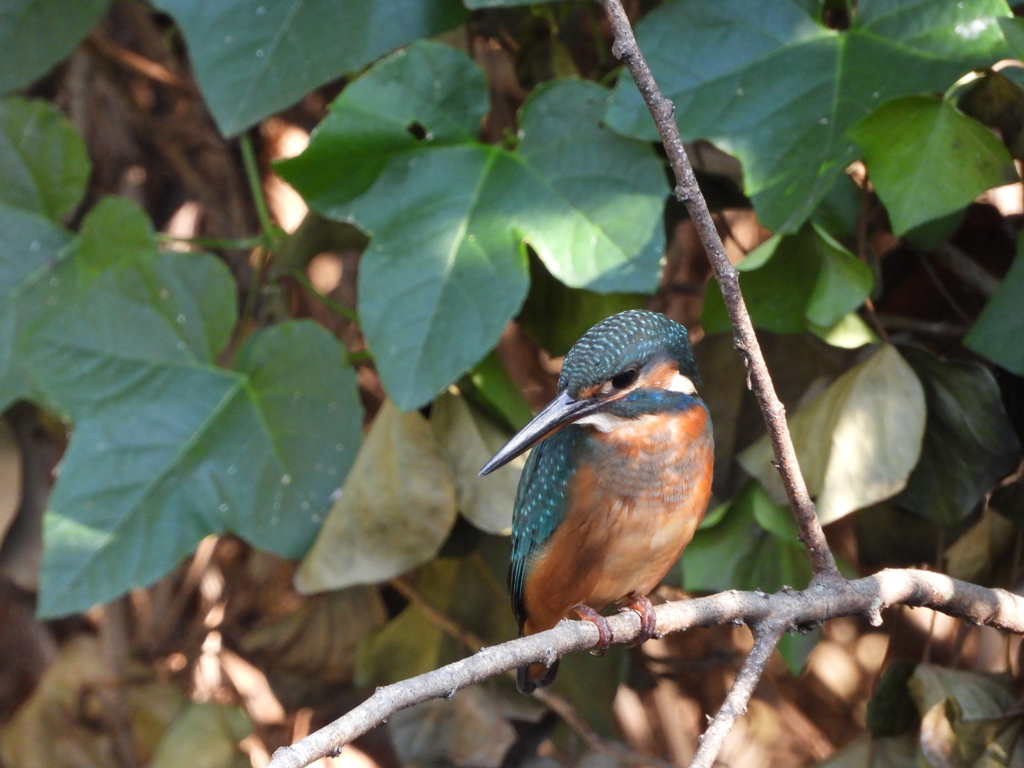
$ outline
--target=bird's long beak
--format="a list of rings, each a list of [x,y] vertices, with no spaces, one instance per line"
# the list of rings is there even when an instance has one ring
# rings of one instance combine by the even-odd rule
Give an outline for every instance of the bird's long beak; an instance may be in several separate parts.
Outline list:
[[[566,425],[575,421],[595,411],[602,405],[603,401],[591,398],[574,399],[564,390],[547,406],[539,413],[502,448],[487,463],[479,472],[480,476],[486,475],[504,465],[524,452],[539,441]]]

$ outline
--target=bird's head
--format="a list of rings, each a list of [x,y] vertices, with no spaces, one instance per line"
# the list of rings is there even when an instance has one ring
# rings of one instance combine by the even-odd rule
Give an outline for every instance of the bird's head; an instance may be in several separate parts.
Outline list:
[[[484,475],[504,465],[550,434],[569,424],[585,424],[606,432],[631,423],[631,419],[675,406],[673,398],[665,398],[665,392],[694,396],[699,380],[687,332],[683,326],[658,313],[640,310],[632,310],[617,314],[594,325],[570,350],[563,363],[558,396],[505,445],[479,472]]]

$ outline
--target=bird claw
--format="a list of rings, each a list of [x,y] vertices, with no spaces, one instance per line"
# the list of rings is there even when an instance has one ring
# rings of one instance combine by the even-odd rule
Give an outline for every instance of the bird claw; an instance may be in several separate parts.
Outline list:
[[[591,650],[592,654],[598,656],[603,655],[612,642],[613,638],[611,629],[607,622],[606,618],[589,606],[581,603],[570,609],[577,614],[581,620],[588,621],[596,625],[599,635],[598,643]]]
[[[656,635],[656,617],[651,601],[645,596],[641,596],[633,599],[624,609],[636,612],[639,616],[640,620],[640,631],[632,646],[637,647]]]

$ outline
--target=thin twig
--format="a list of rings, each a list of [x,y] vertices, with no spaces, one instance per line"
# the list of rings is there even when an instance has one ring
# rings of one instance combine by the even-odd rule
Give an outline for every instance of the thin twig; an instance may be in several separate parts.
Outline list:
[[[785,624],[781,622],[766,625],[754,625],[753,630],[755,642],[720,709],[699,740],[699,746],[689,768],[710,768],[720,752],[726,737],[739,717],[746,713],[748,703],[762,676],[765,666],[775,649],[785,629]]]
[[[801,539],[808,550],[817,582],[834,582],[842,579],[826,540],[802,476],[786,421],[784,408],[775,391],[740,291],[738,273],[729,261],[707,205],[701,193],[674,120],[674,106],[661,93],[637,44],[630,24],[620,0],[602,0],[614,35],[613,55],[624,61],[654,119],[676,179],[675,196],[685,205],[696,228],[716,276],[735,332],[735,342],[747,365],[753,390],[763,413],[778,468],[801,532]]]
[[[937,573],[909,570],[888,570],[851,582],[843,580],[813,584],[804,591],[787,590],[769,596],[759,592],[728,591],[708,597],[667,603],[655,607],[658,629],[666,634],[698,627],[719,626],[741,621],[750,625],[812,627],[830,619],[853,615],[866,616],[875,627],[881,623],[881,610],[896,605],[928,607],[975,624],[982,624],[1017,634],[1024,634],[1024,599],[1005,590],[984,588]],[[540,661],[549,662],[565,654],[593,647],[598,641],[598,631],[591,622],[565,621],[551,630],[482,649],[476,654],[433,671],[382,688],[345,715],[293,745],[277,750],[270,764],[271,768],[300,768],[336,751],[397,711],[434,698],[439,698],[517,667]],[[640,633],[640,620],[635,612],[624,612],[607,618],[616,642],[632,642]]]

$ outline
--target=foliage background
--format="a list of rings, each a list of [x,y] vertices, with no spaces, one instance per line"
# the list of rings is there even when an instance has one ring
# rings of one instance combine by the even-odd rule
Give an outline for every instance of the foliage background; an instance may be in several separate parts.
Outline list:
[[[621,78],[599,6],[580,1],[546,4],[449,0],[260,2],[0,0],[0,291],[0,659],[0,762],[6,766],[265,765],[267,753],[341,713],[378,685],[434,668],[467,653],[466,632],[489,644],[515,635],[503,583],[516,465],[481,481],[476,469],[553,394],[561,355],[594,321],[631,306],[659,309],[690,327],[716,432],[715,498],[705,523],[660,595],[805,586],[810,575],[705,256],[671,186],[650,119],[628,77]],[[1019,587],[1024,499],[1019,470],[1024,419],[1024,257],[1017,255],[1024,201],[1019,172],[1024,124],[1024,27],[1004,0],[783,1],[671,0],[628,4],[640,42],[676,114],[746,296],[830,542],[850,575],[902,564],[932,568],[987,585]],[[1017,765],[1021,760],[1018,641],[919,610],[891,610],[881,631],[848,619],[787,639],[721,758],[728,765],[843,764]],[[557,688],[598,734],[650,757],[684,765],[751,643],[746,628],[724,628],[564,661]],[[600,743],[500,680],[400,714],[333,762],[475,766],[612,762]],[[464,636],[451,637],[438,614],[454,619]]]

